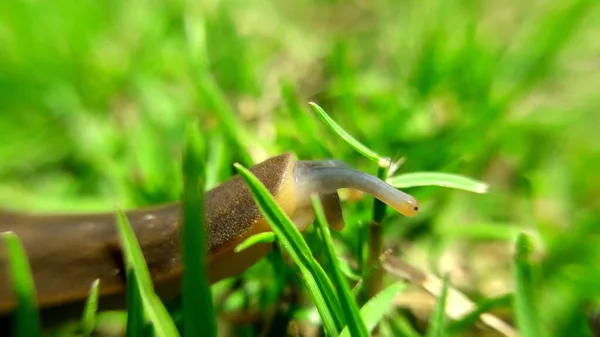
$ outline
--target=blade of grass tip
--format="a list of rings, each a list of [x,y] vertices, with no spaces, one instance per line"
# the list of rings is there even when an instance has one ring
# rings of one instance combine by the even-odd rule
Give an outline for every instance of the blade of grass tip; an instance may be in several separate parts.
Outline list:
[[[136,272],[133,275],[140,294],[142,303],[144,310],[153,326],[157,336],[166,337],[179,336],[178,331],[172,319],[163,304],[154,292],[152,281],[140,247],[133,230],[124,212],[118,210],[117,215],[117,226],[121,240],[124,259],[126,266],[128,270],[132,269]]]
[[[539,323],[538,312],[535,303],[537,303],[534,294],[534,289],[532,268],[528,259],[532,249],[530,240],[526,234],[520,233],[516,240],[515,249],[516,250],[514,259],[515,267],[514,276],[515,274],[515,291],[513,304],[518,328],[523,337],[541,336],[541,330],[538,324]]]
[[[234,252],[238,253],[257,244],[262,243],[270,243],[274,242],[276,238],[274,233],[270,232],[266,232],[257,234],[251,236],[235,247]]]
[[[463,176],[454,174],[434,172],[415,172],[391,177],[386,181],[391,185],[397,188],[406,188],[422,186],[439,186],[449,188],[458,189],[481,194],[487,193],[489,189],[489,185],[483,182]]]
[[[142,302],[140,290],[135,272],[133,269],[128,269],[126,276],[127,286],[126,296],[127,306],[127,313],[126,336],[129,337],[135,337],[143,335],[144,326],[147,324],[145,317],[144,308]]]
[[[405,282],[401,281],[394,283],[384,289],[379,293],[368,301],[360,310],[360,317],[366,326],[369,332],[372,331],[376,327],[383,317],[389,310],[395,296],[406,288]],[[347,327],[341,332],[340,337],[347,337],[354,336]]]
[[[83,337],[90,337],[95,328],[95,321],[98,305],[98,293],[100,280],[96,279],[91,285],[89,295],[86,301],[84,308],[81,324],[82,332]]]
[[[269,223],[278,240],[298,266],[305,280],[321,316],[325,329],[331,334],[336,335],[345,324],[341,313],[341,309],[334,292],[332,284],[323,270],[314,258],[308,246],[300,233],[286,214],[282,211],[264,185],[247,169],[237,163],[233,164],[242,178],[243,178],[260,210]]]
[[[4,239],[6,245],[9,268],[8,269],[12,280],[13,290],[17,297],[17,306],[12,328],[13,332],[13,336],[25,336],[30,337],[41,336],[41,331],[39,315],[36,303],[36,293],[35,286],[27,256],[19,238],[14,232],[5,232],[0,234]]]
[[[343,139],[351,146],[357,151],[367,158],[377,163],[381,166],[381,163],[384,159],[374,151],[365,146],[346,131],[331,118],[320,106],[313,102],[310,102],[309,104],[324,123],[333,131],[337,134]]]
[[[217,331],[211,290],[208,278],[208,247],[205,228],[204,213],[204,197],[206,170],[203,159],[203,150],[198,130],[192,123],[187,131],[187,140],[184,152],[183,163],[184,186],[183,209],[183,224],[181,232],[183,246],[183,261],[185,268],[183,279],[183,308],[185,336],[217,336]]]
[[[317,224],[322,234],[326,253],[332,265],[332,279],[340,300],[342,309],[348,325],[348,329],[352,336],[369,336],[369,334],[363,320],[361,319],[358,306],[351,292],[348,284],[340,268],[339,264],[331,236],[329,232],[329,226],[326,219],[323,208],[318,195],[312,195],[312,201],[317,220]]]
[[[449,281],[448,276],[445,276],[443,280],[443,288],[431,318],[427,334],[425,335],[428,337],[441,337],[446,335],[445,331],[446,303],[447,296],[448,292]]]

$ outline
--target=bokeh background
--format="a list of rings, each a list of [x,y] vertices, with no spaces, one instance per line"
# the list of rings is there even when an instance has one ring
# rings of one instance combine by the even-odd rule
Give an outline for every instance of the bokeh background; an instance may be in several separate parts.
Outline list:
[[[532,238],[536,275],[536,302],[545,330],[556,336],[591,335],[590,322],[600,290],[600,178],[600,12],[596,0],[476,1],[453,0],[301,1],[68,1],[6,0],[0,2],[0,207],[14,210],[65,212],[111,210],[116,203],[128,208],[177,200],[181,194],[180,157],[187,122],[198,117],[209,148],[209,188],[234,174],[233,161],[248,165],[290,150],[303,160],[334,157],[373,174],[378,169],[325,127],[307,104],[316,101],[347,131],[380,154],[404,160],[398,172],[438,171],[464,175],[490,184],[485,195],[430,186],[406,190],[420,199],[423,212],[410,220],[389,212],[385,222],[385,244],[404,259],[433,275],[449,274],[451,283],[476,302],[505,296],[513,291],[512,258],[516,233],[525,232]],[[251,315],[277,303],[295,301],[271,290],[275,281],[267,260],[240,277],[215,288],[221,311],[228,313],[221,323],[232,335],[257,336],[262,319]],[[407,294],[389,316],[384,333],[392,333],[396,319],[406,319],[416,332],[423,332],[434,300],[416,292]],[[344,208],[348,228],[335,238],[342,248],[351,246],[371,216],[372,199],[346,196]],[[306,321],[311,301],[299,299],[289,312],[290,320]],[[512,325],[515,315],[509,303],[500,301],[491,310]],[[473,325],[464,334],[483,332]]]

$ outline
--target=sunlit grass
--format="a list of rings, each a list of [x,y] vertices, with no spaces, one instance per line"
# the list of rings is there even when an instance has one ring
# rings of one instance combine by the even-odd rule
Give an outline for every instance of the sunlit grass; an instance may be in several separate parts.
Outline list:
[[[9,0],[0,5],[0,206],[22,210],[91,211],[156,204],[179,199],[187,186],[181,168],[190,117],[198,120],[198,134],[205,146],[204,188],[213,187],[237,172],[232,163],[239,162],[245,167],[285,151],[294,151],[301,160],[336,157],[415,195],[423,206],[418,217],[406,219],[370,199],[342,192],[346,229],[331,236],[341,270],[351,288],[360,289],[373,274],[373,265],[384,249],[436,275],[449,274],[449,284],[463,290],[478,304],[477,310],[492,311],[518,328],[524,336],[538,333],[591,335],[585,308],[594,306],[600,296],[597,267],[600,249],[597,245],[600,185],[597,180],[600,101],[592,88],[600,86],[597,56],[600,15],[596,0],[518,2],[462,1],[284,2],[120,2],[74,3],[62,0],[50,3]],[[329,271],[332,264],[317,229],[313,225],[297,239],[313,253],[309,267],[300,267],[284,259],[287,247],[273,253],[238,278],[212,287],[216,317],[225,306],[231,320],[224,323],[233,334],[250,336],[278,333],[277,326],[319,325],[332,334],[339,333],[348,314],[326,294],[315,298],[323,275],[317,268]],[[383,272],[376,288],[386,300],[370,299],[377,308],[362,316],[369,331],[379,322],[383,334],[425,336],[435,308],[429,305],[427,317],[418,316],[401,300],[405,295],[395,277]],[[445,333],[467,334],[476,331],[474,316],[455,320],[444,316]],[[271,313],[273,321],[235,321],[229,314]],[[251,238],[240,249],[259,242],[283,244],[279,234]],[[100,313],[94,321],[86,312],[82,328],[105,323]],[[138,309],[128,317],[135,331],[144,319]],[[145,302],[134,293],[128,298],[141,308]],[[317,305],[322,319],[306,317]],[[319,274],[308,285],[301,281],[308,274]],[[381,223],[369,234],[370,222]],[[438,309],[433,322],[442,322]]]

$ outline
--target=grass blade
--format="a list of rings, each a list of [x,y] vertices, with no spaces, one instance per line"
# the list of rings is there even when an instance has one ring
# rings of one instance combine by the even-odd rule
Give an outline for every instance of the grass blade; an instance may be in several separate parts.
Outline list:
[[[189,127],[187,135],[187,142],[185,148],[183,162],[184,187],[183,208],[183,224],[181,233],[183,245],[183,259],[185,267],[183,278],[183,300],[184,330],[186,336],[217,336],[217,331],[210,284],[208,280],[208,247],[205,228],[204,213],[204,192],[206,172],[206,167],[203,162],[203,150],[198,130],[194,127]]]
[[[144,311],[152,324],[157,336],[166,337],[179,336],[177,329],[174,323],[163,304],[154,292],[153,285],[151,280],[149,271],[145,263],[144,256],[126,215],[120,210],[117,215],[117,224],[121,239],[124,258],[127,270],[134,270],[133,277],[139,290]]]
[[[135,270],[129,269],[126,274],[127,286],[127,290],[126,294],[127,298],[127,314],[126,337],[135,337],[143,335],[144,327],[147,323],[145,319],[145,315],[141,297],[140,289],[138,285],[137,277],[135,274]]]
[[[483,182],[459,175],[445,173],[431,172],[415,172],[391,177],[386,181],[391,185],[397,188],[405,188],[421,186],[438,186],[468,191],[483,194],[488,192],[489,186]]]
[[[308,246],[293,223],[277,204],[264,185],[247,169],[236,163],[235,167],[248,186],[251,193],[259,208],[269,223],[278,240],[287,251],[298,266],[314,300],[326,330],[329,334],[335,337],[344,325],[344,321],[341,315],[341,309],[334,292],[332,284],[323,270],[314,258]]]
[[[337,134],[343,139],[351,146],[357,151],[367,158],[379,164],[386,160],[387,163],[387,159],[382,157],[374,151],[365,146],[346,131],[331,118],[320,106],[313,102],[310,102],[309,104],[317,114],[324,123],[333,131]]]
[[[95,328],[95,320],[97,311],[98,303],[99,279],[97,279],[91,284],[89,295],[84,308],[82,320],[81,324],[82,328],[82,335],[85,337],[90,337]]]
[[[393,284],[384,289],[366,303],[360,310],[360,316],[369,331],[372,331],[378,324],[389,309],[394,297],[401,291],[405,289],[406,285],[403,281],[393,283]],[[340,337],[346,337],[355,336],[346,328],[341,332]]]
[[[494,308],[499,307],[509,307],[512,300],[512,296],[508,295],[504,295],[499,297],[489,299],[485,299],[479,303],[475,309],[460,319],[453,322],[448,326],[448,332],[454,335],[464,333],[466,333],[466,330],[472,327],[487,312]],[[503,335],[509,336],[507,333]]]
[[[261,233],[253,235],[248,238],[241,243],[235,248],[235,253],[240,252],[256,244],[261,243],[271,243],[275,241],[276,237],[274,233],[270,232],[263,232],[265,233]]]
[[[206,77],[201,80],[201,89],[211,107],[222,123],[222,129],[230,142],[236,145],[236,149],[245,164],[249,166],[253,161],[252,157],[246,146],[248,144],[256,145],[258,139],[248,134],[247,129],[243,128],[241,123],[225,98],[221,89],[215,81],[210,77]]]
[[[513,304],[518,328],[523,337],[542,336],[540,331],[538,313],[535,303],[534,289],[532,268],[530,262],[528,261],[531,250],[531,243],[527,235],[521,233],[517,238],[515,247],[516,251],[514,260],[515,266],[515,291]]]
[[[17,307],[13,322],[13,336],[25,336],[30,337],[41,336],[40,321],[36,303],[36,292],[34,282],[26,253],[18,236],[12,232],[6,232],[1,234],[4,238],[6,245],[9,269],[12,280],[13,290],[17,297]]]
[[[441,337],[446,336],[445,329],[445,320],[446,302],[448,291],[449,282],[447,275],[443,281],[443,287],[435,309],[432,315],[426,337]]]
[[[333,283],[338,292],[339,297],[342,309],[346,319],[348,329],[352,336],[370,336],[363,320],[361,319],[358,306],[351,292],[348,284],[341,270],[333,244],[329,229],[322,205],[318,196],[312,196],[313,207],[315,211],[318,226],[322,234],[326,253],[332,265],[332,277]]]

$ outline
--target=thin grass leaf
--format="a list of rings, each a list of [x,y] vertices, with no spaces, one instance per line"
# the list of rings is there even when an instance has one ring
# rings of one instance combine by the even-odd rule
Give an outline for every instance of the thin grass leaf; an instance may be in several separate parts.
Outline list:
[[[406,285],[402,280],[398,282],[394,283],[384,289],[362,306],[360,310],[360,315],[361,319],[364,323],[369,331],[370,333],[377,326],[383,317],[389,310],[395,296],[400,292],[405,289]],[[355,336],[346,328],[341,332],[340,337],[346,337]]]
[[[468,191],[483,194],[487,193],[489,188],[488,184],[480,181],[459,175],[435,172],[415,172],[391,177],[386,181],[391,185],[397,188],[406,188],[422,186],[438,186]]]
[[[358,274],[354,272],[354,271],[348,262],[342,259],[338,258],[338,264],[343,274],[349,279],[354,281],[358,281],[361,280],[361,276]]]
[[[96,279],[91,285],[89,295],[84,308],[82,320],[81,322],[82,334],[85,337],[91,336],[91,335],[95,328],[95,321],[98,305],[98,295],[100,279]]]
[[[333,275],[332,276],[333,283],[337,291],[341,304],[342,309],[348,325],[348,330],[352,336],[369,336],[366,326],[360,315],[358,306],[350,289],[346,279],[345,279],[338,262],[337,255],[334,248],[332,239],[329,230],[329,226],[326,219],[322,205],[318,196],[314,195],[312,201],[317,220],[317,224],[322,234],[326,254],[331,262]]]
[[[234,252],[238,253],[250,247],[260,243],[271,243],[275,241],[276,237],[273,232],[265,232],[257,234],[251,236],[235,247]]]
[[[128,270],[133,269],[135,272],[133,276],[140,293],[142,304],[145,312],[153,326],[154,330],[158,336],[165,337],[180,336],[174,323],[163,304],[154,292],[152,281],[140,247],[133,230],[125,214],[120,210],[117,215],[117,225],[121,240],[124,259]]]
[[[337,335],[345,324],[341,312],[340,304],[336,299],[332,284],[323,270],[314,258],[308,246],[293,223],[277,204],[264,185],[247,169],[236,162],[235,167],[248,186],[251,193],[259,208],[269,223],[278,240],[287,251],[299,268],[320,314],[326,331],[332,336]]]
[[[427,334],[426,337],[441,337],[446,336],[445,328],[446,306],[446,302],[448,291],[449,285],[449,281],[446,275],[443,280],[443,287],[439,299],[431,318]]]
[[[420,337],[422,336],[406,317],[402,315],[396,315],[396,316],[387,321],[390,332],[389,336],[408,337]]]
[[[13,322],[13,336],[25,336],[30,337],[41,336],[41,330],[39,314],[36,303],[36,293],[35,286],[27,256],[19,238],[14,232],[5,232],[0,234],[4,239],[6,245],[9,269],[8,269],[11,276],[13,291],[17,297],[17,306]]]
[[[145,318],[145,314],[140,291],[134,269],[128,269],[126,274],[127,288],[126,294],[127,298],[127,313],[126,336],[131,337],[143,336],[144,327],[148,324]]]
[[[228,102],[227,102],[221,89],[213,79],[209,77],[205,77],[200,83],[202,92],[206,97],[213,110],[219,118],[221,122],[226,135],[232,143],[236,145],[236,149],[239,153],[245,165],[249,165],[254,162],[250,153],[247,149],[247,144],[256,144],[257,140],[256,137],[252,137],[248,134],[247,129],[243,127]]]
[[[380,166],[384,163],[389,163],[388,159],[381,156],[374,151],[365,146],[346,131],[331,118],[320,106],[313,102],[310,102],[309,104],[317,114],[320,118],[330,129],[336,133],[357,151],[367,158],[375,162]]]
[[[223,138],[220,133],[214,133],[210,138],[210,148],[209,150],[206,168],[206,181],[205,190],[209,190],[217,186],[220,181],[221,176],[225,169],[224,160],[226,149],[225,142]]]
[[[526,234],[522,233],[517,237],[515,247],[516,251],[514,260],[515,266],[514,274],[515,278],[515,289],[513,306],[515,311],[517,326],[523,337],[541,336],[541,330],[539,324],[538,310],[535,305],[536,301],[534,293],[534,288],[532,268],[529,259],[529,255],[532,249],[530,240]]]
[[[467,329],[471,328],[480,319],[481,315],[489,311],[494,308],[501,307],[509,307],[512,300],[512,295],[504,295],[502,296],[489,299],[485,299],[479,303],[478,303],[476,308],[471,312],[463,317],[449,324],[447,331],[453,334],[461,333],[465,333]]]
[[[203,149],[197,128],[193,124],[188,129],[183,161],[184,188],[183,207],[183,224],[181,232],[183,245],[183,260],[185,267],[183,278],[183,308],[185,336],[217,336],[217,331],[210,284],[208,280],[208,247],[204,216],[204,196],[206,172],[203,157]]]

